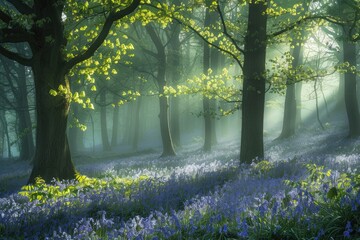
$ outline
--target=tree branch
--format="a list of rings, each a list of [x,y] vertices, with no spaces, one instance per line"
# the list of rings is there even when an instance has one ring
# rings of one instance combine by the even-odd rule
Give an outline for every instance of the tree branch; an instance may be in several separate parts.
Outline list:
[[[243,64],[242,64],[240,59],[237,55],[230,51],[226,49],[222,48],[214,43],[212,43],[208,40],[198,31],[195,28],[179,19],[173,16],[171,16],[165,13],[167,17],[170,17],[177,22],[182,25],[186,27],[192,31],[199,37],[208,44],[213,47],[219,50],[220,51],[225,53],[231,56],[237,63],[240,67],[241,69],[243,68]],[[156,7],[156,6],[149,4],[144,4],[146,5],[161,11],[164,11],[161,9]]]
[[[228,33],[227,28],[223,14],[220,7],[220,2],[217,0],[217,10],[219,14],[223,28],[223,32],[226,37],[231,41],[237,50],[243,54],[244,54],[244,50],[239,47],[235,39]]]
[[[6,1],[15,7],[19,13],[28,15],[32,13],[33,13],[33,9],[28,6],[28,5],[23,2],[19,0],[4,0]]]
[[[357,9],[355,13],[354,21],[353,21],[352,25],[349,30],[349,37],[353,42],[356,38],[353,37],[353,30],[355,29],[359,19],[359,9]]]
[[[7,49],[0,45],[0,54],[4,56],[21,64],[25,66],[32,66],[32,59],[27,58],[23,57],[18,54]]]
[[[345,23],[333,18],[332,18],[329,16],[308,16],[310,17],[303,18],[280,30],[269,35],[268,34],[268,38],[272,38],[278,36],[291,30],[298,26],[304,22],[310,20],[324,20],[331,23],[342,26]]]
[[[160,53],[158,52],[164,51],[164,47],[159,36],[158,35],[155,31],[153,27],[149,23],[147,26],[146,24],[146,28],[145,26],[147,32],[152,40],[157,50],[158,54]]]
[[[142,50],[143,51],[147,54],[155,58],[158,58],[158,54],[150,50],[145,48],[146,47],[140,46]]]
[[[126,8],[116,12],[110,16],[112,21],[116,21],[119,20],[135,11],[136,9],[140,4],[140,0],[133,0],[133,2]]]
[[[142,38],[141,37],[138,32],[136,26],[134,26],[135,31],[137,36],[137,38],[133,37],[134,36],[127,34],[129,33],[126,33],[129,39],[133,41],[134,43],[139,45],[139,46],[142,50],[143,51],[149,55],[155,58],[159,57],[158,56],[156,53],[144,47],[138,40]],[[122,32],[121,30],[120,32]]]
[[[10,15],[6,14],[5,12],[0,9],[0,20],[3,21],[3,22],[8,24],[12,19]]]
[[[18,28],[13,28],[11,29],[0,29],[0,43],[14,43],[27,42],[31,45],[35,43],[35,41],[34,37],[31,33]]]
[[[10,107],[6,108],[3,106],[2,106],[1,110],[12,110],[16,109],[16,108],[15,104],[10,101],[5,95],[1,94],[0,93],[0,98],[2,98],[4,103],[0,105],[2,105],[4,104],[5,106],[5,103]]]
[[[77,64],[88,59],[93,56],[96,51],[102,44],[108,35],[114,21],[120,20],[122,18],[132,13],[139,6],[140,2],[140,0],[133,0],[133,2],[126,8],[116,12],[111,12],[107,18],[106,18],[105,22],[101,31],[97,37],[92,43],[88,49],[83,53],[73,58],[66,63],[66,70],[68,71]]]

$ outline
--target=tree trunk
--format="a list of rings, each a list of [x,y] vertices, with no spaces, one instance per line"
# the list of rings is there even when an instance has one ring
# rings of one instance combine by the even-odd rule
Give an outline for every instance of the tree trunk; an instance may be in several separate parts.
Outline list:
[[[165,157],[168,156],[173,156],[176,154],[175,153],[170,132],[169,119],[169,113],[168,111],[169,107],[168,102],[168,98],[165,96],[160,96],[159,98],[160,114],[159,113],[160,120],[160,124],[161,134],[163,146],[163,152],[161,156]],[[161,53],[162,57],[160,59],[158,69],[158,73],[157,78],[160,90],[160,94],[163,94],[163,90],[166,85],[165,76],[166,61],[165,54],[163,56]]]
[[[282,131],[279,137],[277,138],[282,139],[287,138],[292,136],[295,134],[296,122],[297,107],[296,94],[296,85],[293,79],[287,79],[287,86],[286,90],[285,103],[283,120],[283,124]],[[294,50],[292,52],[292,58],[293,56],[292,65],[292,69],[296,69],[298,66],[300,62],[301,57],[302,47],[300,44],[296,46],[296,42],[292,42],[295,46]]]
[[[0,109],[0,161],[4,156],[4,146],[5,140],[4,142],[5,138],[5,130],[4,132],[5,127],[2,120],[3,120],[4,111]]]
[[[160,122],[161,134],[163,146],[163,152],[161,156],[163,157],[170,156],[174,156],[175,154],[169,129],[168,112],[168,101],[167,97],[163,96],[159,97],[160,113],[159,118],[160,116]]]
[[[140,130],[140,111],[142,99],[140,96],[136,101],[135,103],[134,118],[134,135],[132,141],[132,147],[134,151],[137,151],[138,149],[139,138]]]
[[[180,123],[180,98],[178,97],[169,97],[170,103],[170,120],[171,134],[173,141],[174,146],[175,148],[179,148],[181,147],[181,143],[180,136],[181,138]]]
[[[111,148],[118,146],[119,127],[120,122],[119,121],[119,106],[115,106],[113,110],[113,124],[112,133],[111,144]],[[117,100],[118,99],[114,96],[113,102],[115,103]]]
[[[19,120],[19,124],[20,144],[20,159],[25,160],[31,160],[33,156],[35,148],[32,133],[32,128],[31,119],[28,110],[28,108],[23,108],[25,109],[20,109],[17,113]]]
[[[220,62],[220,53],[218,49],[212,48],[210,50],[210,57],[211,63],[210,61],[211,70],[212,68],[214,74],[219,74]],[[214,117],[212,117],[211,120],[211,139],[212,145],[216,145],[217,143],[216,124],[217,119]],[[216,113],[217,109],[217,100],[215,99],[211,99],[210,104],[211,111],[214,113]]]
[[[16,129],[17,137],[19,144],[20,159],[25,160],[30,160],[34,153],[34,142],[32,134],[32,126],[27,96],[28,96],[27,84],[26,75],[26,68],[18,63],[5,58],[1,58],[4,70],[7,74],[6,77],[11,90],[13,97],[14,95],[15,104],[11,107],[15,110],[17,119]],[[10,74],[15,71],[17,74]],[[21,51],[18,48],[17,51]],[[27,53],[23,53],[24,55]]]
[[[84,131],[83,131],[77,126],[75,125],[68,128],[68,142],[69,140],[70,149],[72,153],[76,153],[84,149],[85,148],[84,143]],[[70,120],[70,123],[74,123],[75,119],[80,121],[80,123],[83,123],[85,118],[82,111],[81,111],[79,103],[75,103],[71,105],[71,110],[72,108],[73,116],[70,118],[75,118]]]
[[[245,38],[244,59],[244,78],[243,87],[242,110],[242,125],[241,140],[240,161],[244,163],[250,163],[257,158],[262,159],[264,156],[263,131],[264,112],[265,90],[265,77],[266,39],[266,34],[267,16],[265,13],[267,6],[262,2],[257,3],[249,3],[249,11],[247,33]]]
[[[157,50],[158,68],[157,77],[156,75],[159,88],[159,97],[160,115],[159,113],[161,134],[163,146],[163,150],[162,157],[170,156],[174,156],[175,154],[170,131],[169,118],[169,112],[168,97],[163,95],[164,93],[164,88],[166,85],[166,59],[165,48],[162,43],[161,40],[151,25],[146,25],[146,29],[152,40]]]
[[[6,146],[8,158],[11,158],[12,156],[11,145],[10,134],[9,136],[8,126],[6,118],[6,111],[3,111],[3,115],[2,113],[0,116],[1,125],[3,126],[4,135],[6,139]],[[4,143],[5,145],[5,141],[4,139]]]
[[[279,137],[277,138],[282,139],[287,138],[293,136],[295,133],[296,116],[297,112],[296,110],[297,106],[296,97],[295,91],[296,93],[295,84],[293,83],[289,84],[291,85],[287,85],[284,110],[283,121],[282,131]]]
[[[170,27],[171,33],[171,38],[169,42],[168,55],[168,64],[171,72],[170,76],[172,85],[178,85],[182,77],[182,62],[181,60],[182,56],[181,52],[180,33],[181,27],[180,29],[180,24],[174,23]],[[179,97],[175,97],[169,96],[170,104],[170,127],[173,143],[175,147],[181,147],[180,136],[180,125],[179,116],[180,118],[179,110],[180,108]]]
[[[356,137],[360,136],[360,117],[357,99],[356,84],[356,74],[351,72],[352,71],[347,71],[344,76],[345,78],[345,87],[344,85],[345,93],[345,103],[348,120],[349,130],[348,137]],[[356,45],[353,43],[346,40],[343,41],[344,57],[344,62],[348,62],[352,66],[356,66]]]
[[[128,104],[124,105],[125,110],[124,108],[125,113],[124,115],[125,119],[124,126],[126,126],[124,130],[123,131],[122,139],[122,143],[126,145],[126,144],[130,144],[132,135],[132,104],[134,103],[130,102]]]
[[[75,179],[75,169],[71,157],[66,132],[70,101],[68,94],[59,94],[54,97],[49,94],[49,85],[56,89],[61,85],[70,92],[69,82],[65,79],[65,74],[61,65],[61,61],[55,62],[59,59],[53,59],[51,55],[52,51],[45,48],[43,54],[39,56],[35,56],[35,61],[33,69],[34,75],[36,94],[36,109],[37,117],[36,140],[36,149],[34,157],[34,165],[29,179],[29,183],[34,183],[36,177],[42,177],[46,182],[50,182],[53,178],[58,179]]]
[[[100,97],[100,104],[101,102],[100,111],[100,117],[101,131],[101,135],[102,141],[103,151],[110,151],[111,149],[111,148],[108,135],[107,122],[107,110],[105,105],[106,103],[106,87],[105,87],[101,90]]]
[[[91,124],[92,132],[92,148],[94,154],[95,152],[96,145],[95,138],[95,126],[94,119],[91,113],[89,115]]]
[[[295,84],[295,97],[297,101],[296,112],[296,118],[295,127],[296,129],[301,127],[302,121],[302,106],[301,102],[302,96],[302,82],[299,82]]]
[[[112,10],[106,18],[102,27],[98,35],[85,51],[68,60],[65,60],[67,40],[65,36],[65,31],[63,15],[65,5],[65,1],[50,1],[38,0],[32,2],[31,7],[26,4],[11,4],[5,6],[4,11],[19,11],[19,16],[31,14],[33,21],[28,29],[15,27],[11,24],[6,24],[13,21],[12,16],[9,16],[2,26],[0,32],[7,32],[10,34],[2,34],[0,38],[2,43],[12,43],[27,42],[31,48],[32,58],[26,58],[4,48],[0,49],[0,53],[12,59],[33,68],[36,94],[37,131],[36,129],[36,149],[34,157],[34,164],[32,172],[30,176],[29,182],[33,183],[36,177],[41,177],[48,182],[54,178],[63,179],[71,179],[75,178],[75,170],[71,159],[66,132],[69,109],[71,100],[69,83],[65,76],[74,66],[92,57],[108,35],[114,22],[121,19],[130,14],[139,6],[141,0],[134,0],[125,8],[119,11]],[[66,90],[55,94],[54,90]],[[48,93],[52,90],[53,97]],[[61,84],[62,88],[58,88]]]
[[[78,130],[76,126],[71,126],[68,128],[67,132],[68,140],[71,153],[73,154],[78,152]],[[75,105],[76,103],[71,107],[74,114],[75,115],[77,111],[76,109],[78,107]],[[70,121],[70,125],[71,125],[72,121],[71,119]],[[71,116],[70,119],[72,118]]]
[[[33,137],[32,132],[32,126],[27,96],[28,95],[26,79],[26,68],[19,64],[18,69],[18,76],[17,80],[18,84],[18,94],[17,98],[18,108],[17,113],[19,121],[19,126],[18,130],[20,134],[20,159],[27,160],[33,159],[32,158],[35,150]]]
[[[4,109],[0,109],[0,125],[2,126],[1,131],[2,137],[3,135],[2,142],[2,147],[6,145],[6,147],[2,148],[2,154],[5,149],[6,148],[8,152],[7,151],[8,158],[11,158],[12,156],[10,138],[8,130],[8,126],[6,118],[6,112],[5,107]],[[6,93],[3,85],[0,85],[0,96],[6,96]]]
[[[204,125],[205,132],[204,139],[204,143],[203,150],[207,152],[211,151],[212,145],[212,127],[211,108],[210,99],[205,96],[203,96],[203,103]],[[210,67],[210,47],[208,43],[204,42],[203,51],[203,70],[204,74],[208,74],[208,70]],[[211,23],[211,17],[210,13],[209,8],[206,8],[205,19],[204,27],[209,27]]]

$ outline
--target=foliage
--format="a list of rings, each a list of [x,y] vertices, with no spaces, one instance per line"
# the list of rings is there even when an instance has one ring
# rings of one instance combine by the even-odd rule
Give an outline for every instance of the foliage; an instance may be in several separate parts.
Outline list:
[[[286,181],[287,184],[297,189],[301,192],[302,196],[306,196],[307,200],[312,202],[313,212],[315,213],[308,217],[308,221],[315,222],[318,224],[314,224],[309,228],[314,232],[318,232],[316,239],[345,238],[356,237],[360,237],[360,220],[359,216],[360,204],[360,174],[341,173],[337,171],[325,170],[323,166],[318,166],[314,164],[305,164],[309,175],[306,179],[299,181]],[[299,205],[299,200],[296,200],[295,204]],[[303,230],[305,235],[308,231]]]
[[[240,93],[239,86],[241,82],[240,78],[230,76],[228,69],[224,68],[219,74],[214,74],[212,69],[208,69],[207,74],[200,74],[200,76],[195,76],[187,80],[185,84],[178,84],[175,88],[171,86],[164,86],[164,95],[171,96],[175,96],[199,94],[208,98],[209,99],[215,99],[223,101],[229,103],[234,103],[235,105],[232,109],[228,110],[224,109],[220,109],[222,115],[228,115],[232,113],[234,109],[238,109],[241,101],[240,98],[241,97]]]
[[[174,161],[170,159],[161,160],[152,170],[128,172],[135,177],[120,177],[116,171],[110,171],[97,178],[90,178],[79,175],[77,181],[60,182],[54,181],[52,185],[47,185],[39,178],[33,187],[25,186],[20,194],[14,194],[0,200],[0,237],[5,239],[15,236],[31,239],[41,238],[58,239],[194,239],[202,238],[209,239],[332,239],[359,238],[360,175],[356,173],[339,172],[323,166],[305,162],[301,159],[275,162],[271,160],[259,162],[250,166],[238,166],[226,159],[222,153],[223,162],[209,162],[209,156],[203,156],[191,153],[192,158],[185,165],[174,168]]]
[[[129,197],[132,192],[133,195],[135,191],[139,191],[139,187],[142,182],[150,180],[148,176],[144,175],[139,176],[135,179],[129,178],[123,178],[116,176],[110,176],[106,179],[90,178],[86,176],[78,174],[75,181],[71,182],[68,184],[62,184],[56,181],[52,182],[55,184],[47,184],[44,180],[39,177],[35,179],[35,184],[31,185],[24,186],[19,193],[20,195],[28,197],[31,202],[37,200],[39,204],[43,204],[47,202],[55,202],[65,198],[73,197],[77,197],[82,194],[91,193],[97,193],[104,189],[110,188],[110,187],[117,191],[124,191],[125,197]]]
[[[274,168],[274,164],[269,161],[265,160],[262,161],[255,163],[255,161],[252,165],[254,173],[259,174],[267,174],[270,170]]]

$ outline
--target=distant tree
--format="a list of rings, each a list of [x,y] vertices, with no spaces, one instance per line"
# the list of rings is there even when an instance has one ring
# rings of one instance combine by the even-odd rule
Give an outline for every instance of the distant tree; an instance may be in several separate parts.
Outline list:
[[[168,75],[169,82],[173,85],[179,84],[182,79],[182,51],[181,53],[182,46],[182,42],[180,41],[180,37],[182,27],[179,23],[174,22],[168,26],[167,33],[169,40],[169,44],[167,49],[168,61],[168,68],[170,73]],[[169,100],[170,106],[170,126],[171,134],[174,146],[175,147],[181,147],[180,135],[181,137],[180,126],[180,120],[179,122],[180,114],[180,101],[179,97],[170,96]]]
[[[356,137],[360,136],[360,116],[357,97],[357,86],[356,71],[350,69],[345,72],[345,103],[348,120],[349,130],[349,137]],[[343,41],[343,50],[344,52],[343,59],[345,63],[348,63],[356,68],[357,62],[356,45],[357,44],[346,38]],[[345,37],[346,36],[346,32],[344,32]]]
[[[302,120],[300,116],[301,112],[298,108],[299,104],[301,100],[301,84],[295,84],[302,82],[297,80],[296,81],[296,76],[286,79],[286,90],[285,97],[284,112],[282,130],[280,134],[279,139],[287,138],[293,136],[295,132],[297,124]],[[303,26],[296,29],[294,34],[289,33],[291,40],[290,46],[292,59],[291,62],[291,69],[295,70],[296,75],[296,69],[302,64],[303,54],[303,45],[308,34],[308,32],[304,29],[307,26]],[[308,14],[309,5],[311,4],[311,1],[303,1],[302,5],[304,9],[304,13]]]
[[[203,96],[203,105],[204,123],[205,129],[204,144],[204,148],[203,146],[204,151],[211,151],[212,145],[212,115],[210,103],[211,102],[209,98],[207,96]],[[208,74],[208,70],[210,69],[211,56],[210,51],[210,47],[208,43],[204,42],[203,51],[203,70],[204,74]],[[204,28],[208,28],[213,24],[214,18],[214,11],[210,12],[209,6],[206,6],[205,11],[205,13]]]
[[[108,133],[107,114],[107,101],[106,96],[107,98],[108,85],[106,81],[102,81],[102,86],[100,89],[99,95],[100,95],[99,99],[100,105],[100,117],[101,135],[103,151],[109,151],[111,150],[111,146],[109,137]]]
[[[255,158],[262,159],[264,155],[263,130],[266,83],[267,81],[265,64],[266,56],[266,50],[269,37],[281,35],[299,26],[299,24],[307,19],[300,16],[293,20],[288,17],[298,12],[298,1],[291,2],[291,7],[282,7],[279,2],[271,1],[261,0],[259,1],[248,1],[244,2],[232,1],[196,1],[193,6],[188,7],[183,5],[177,7],[174,13],[167,11],[170,9],[159,4],[151,7],[161,10],[169,16],[169,15],[194,32],[208,44],[231,57],[242,70],[242,89],[238,90],[237,98],[228,102],[241,101],[242,115],[240,161],[246,163],[251,163]],[[216,21],[214,25],[209,28],[197,25],[198,18],[190,14],[192,9],[199,7],[210,6],[210,11],[215,11],[221,21]],[[274,20],[273,26],[268,33],[267,29],[268,22],[267,17],[270,13]],[[236,19],[247,19],[247,21],[239,21],[235,22],[229,21],[229,15],[236,15]],[[283,14],[285,17],[279,19]]]
[[[86,118],[86,113],[79,104],[76,103],[71,105],[71,110],[70,108],[71,113],[69,119],[69,124],[67,136],[69,141],[70,149],[72,153],[79,153],[79,152],[84,150],[85,148],[85,131],[87,127],[84,123]]]
[[[112,120],[113,126],[111,138],[111,147],[112,149],[119,145],[119,140],[118,142],[119,135],[119,129],[120,121],[119,112],[120,106],[119,106],[115,104],[114,103],[113,108],[113,116]],[[118,99],[116,95],[113,95],[113,102],[115,103],[119,100]]]
[[[114,22],[125,17],[133,12],[140,3],[140,0],[127,1],[119,5],[111,4],[100,6],[99,10],[103,12],[102,26],[95,34],[89,45],[76,55],[66,55],[66,48],[70,37],[64,28],[68,18],[80,20],[87,17],[85,13],[91,13],[94,9],[89,8],[89,1],[60,1],[50,0],[18,1],[7,0],[0,2],[0,54],[32,68],[34,76],[36,95],[37,127],[36,132],[36,147],[34,159],[34,165],[28,182],[33,183],[36,177],[41,177],[49,183],[53,178],[64,179],[70,179],[75,178],[75,169],[72,162],[66,134],[68,116],[71,99],[77,96],[71,96],[70,85],[67,75],[74,66],[92,57],[96,51],[106,39]],[[31,50],[31,57],[26,57],[8,49],[8,44],[26,42]],[[94,11],[91,15],[98,15]],[[55,92],[59,89],[60,93]],[[74,45],[74,47],[83,47]]]
[[[10,159],[12,157],[11,146],[10,135],[9,137],[8,123],[6,117],[6,109],[3,107],[6,106],[5,101],[7,101],[6,96],[4,89],[4,85],[2,84],[0,84],[0,102],[2,107],[0,109],[0,127],[1,125],[0,132],[0,144],[1,155],[5,155],[4,152],[6,148],[7,150],[7,155]]]
[[[357,96],[357,80],[356,82],[357,65],[356,42],[360,40],[358,32],[360,28],[360,22],[357,14],[360,12],[360,2],[355,0],[342,0],[344,1],[335,0],[329,2],[326,9],[328,14],[331,14],[331,18],[325,18],[330,22],[339,26],[342,30],[342,37],[343,59],[344,65],[341,67],[344,72],[344,77],[345,85],[344,83],[345,104],[348,121],[349,130],[348,137],[360,137],[360,115]]]
[[[300,100],[301,95],[296,96],[296,80],[288,78],[286,84],[286,92],[285,97],[284,112],[282,130],[280,136],[277,138],[282,139],[287,138],[292,136],[295,134],[297,117],[298,112],[297,109],[298,106],[297,101],[301,101]],[[292,44],[294,48],[291,52],[292,57],[291,66],[292,69],[296,69],[301,63],[302,56],[302,44],[295,40]]]
[[[2,56],[0,56],[0,63],[3,67],[3,73],[2,71],[3,80],[2,84],[6,86],[6,93],[1,97],[6,98],[6,102],[3,106],[8,108],[7,111],[14,111],[16,115],[16,139],[14,143],[18,143],[20,156],[19,154],[20,159],[25,160],[31,160],[34,152],[34,143],[32,131],[32,123],[28,98],[32,99],[30,98],[34,95],[30,95],[30,86],[32,81],[27,79],[29,74],[27,68],[13,61],[9,60]],[[16,51],[21,53],[21,47],[17,47]]]

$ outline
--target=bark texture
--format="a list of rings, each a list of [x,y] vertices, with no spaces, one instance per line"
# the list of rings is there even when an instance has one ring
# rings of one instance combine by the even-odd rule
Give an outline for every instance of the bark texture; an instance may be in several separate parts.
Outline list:
[[[265,79],[264,75],[265,71],[266,44],[267,34],[267,16],[265,12],[268,6],[262,2],[255,3],[249,3],[249,10],[247,32],[245,37],[244,70],[243,95],[242,102],[242,127],[241,138],[240,161],[244,163],[251,163],[255,158],[262,159],[264,156],[263,130],[265,92]]]
[[[349,131],[348,136],[352,138],[360,136],[360,117],[358,103],[357,99],[356,74],[348,70],[344,75],[345,81],[345,87],[344,85],[345,93],[345,103],[348,121]],[[356,66],[356,44],[345,40],[343,42],[344,58],[344,62],[348,62],[352,66]]]

